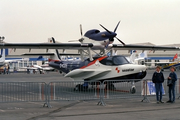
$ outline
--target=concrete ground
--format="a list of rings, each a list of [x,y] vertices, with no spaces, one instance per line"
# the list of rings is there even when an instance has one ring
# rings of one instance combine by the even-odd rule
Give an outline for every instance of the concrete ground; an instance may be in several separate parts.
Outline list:
[[[175,103],[167,103],[157,104],[153,97],[150,99],[152,99],[150,103],[145,102],[141,102],[142,99],[138,98],[132,99],[122,99],[110,100],[106,101],[106,106],[101,106],[97,105],[97,101],[65,101],[53,102],[51,103],[53,107],[51,108],[42,107],[42,103],[27,102],[23,103],[1,103],[0,106],[0,119],[3,120],[80,120],[78,119],[85,120],[101,120],[99,119],[108,120],[110,119],[115,120],[132,120],[130,119],[137,120],[145,119],[148,120],[176,120],[180,119],[179,111],[180,107],[180,102],[179,98]],[[165,101],[168,98],[164,98]]]

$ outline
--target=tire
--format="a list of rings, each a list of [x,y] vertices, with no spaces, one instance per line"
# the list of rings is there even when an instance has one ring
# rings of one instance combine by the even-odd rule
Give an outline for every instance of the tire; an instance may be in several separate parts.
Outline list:
[[[134,87],[133,86],[130,90],[131,95],[132,94],[135,94],[136,92],[136,88]]]

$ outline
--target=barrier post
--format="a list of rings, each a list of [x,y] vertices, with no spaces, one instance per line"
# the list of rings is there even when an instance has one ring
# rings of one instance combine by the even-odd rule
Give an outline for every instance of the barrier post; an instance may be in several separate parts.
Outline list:
[[[179,92],[178,90],[179,94],[180,94],[180,79],[178,79],[178,86]],[[178,99],[180,99],[180,95],[179,95]]]
[[[105,106],[106,104],[104,102],[104,98],[103,100],[104,94],[104,89],[103,85],[104,87],[104,82],[100,82],[100,87],[99,85],[100,93],[100,100],[97,105],[100,105]]]
[[[143,83],[143,100],[141,102],[147,101],[145,102],[150,102],[150,101],[147,97],[147,93],[148,89],[147,84],[147,80],[144,80]]]
[[[53,108],[52,107],[50,104],[50,98],[51,94],[50,96],[51,88],[50,89],[51,85],[50,84],[52,83],[46,84],[45,82],[45,93],[46,101],[45,99],[46,103],[44,103],[43,107],[45,107],[45,106],[49,108]]]

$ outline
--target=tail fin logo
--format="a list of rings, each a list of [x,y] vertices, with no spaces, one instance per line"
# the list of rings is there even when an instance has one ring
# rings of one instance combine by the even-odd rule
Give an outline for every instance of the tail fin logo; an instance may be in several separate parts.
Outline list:
[[[173,58],[173,61],[178,58],[178,55],[177,52]]]

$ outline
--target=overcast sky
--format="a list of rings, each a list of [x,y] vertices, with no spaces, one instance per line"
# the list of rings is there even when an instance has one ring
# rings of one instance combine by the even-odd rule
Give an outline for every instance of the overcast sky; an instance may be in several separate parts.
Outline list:
[[[84,34],[88,30],[96,28],[101,31],[105,31],[98,25],[100,24],[104,25],[108,29],[113,31],[118,21],[121,20],[120,26],[117,31],[117,37],[124,41],[126,43],[135,43],[150,42],[158,45],[165,44],[169,44],[180,43],[180,0],[0,0],[0,36],[5,36],[5,42],[46,42],[48,38],[53,36],[57,40],[61,42],[68,42],[68,40],[75,40],[81,38],[80,34],[79,25],[82,24]],[[118,41],[114,42],[118,44]]]

